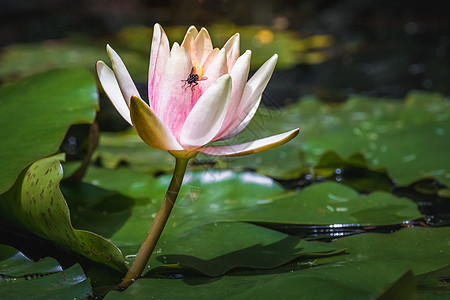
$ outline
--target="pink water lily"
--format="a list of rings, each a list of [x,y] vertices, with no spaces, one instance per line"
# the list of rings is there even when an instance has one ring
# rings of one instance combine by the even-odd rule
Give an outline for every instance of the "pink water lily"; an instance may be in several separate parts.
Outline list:
[[[298,134],[298,129],[243,144],[220,146],[204,146],[214,141],[228,139],[242,131],[252,119],[260,103],[262,94],[273,72],[278,56],[274,55],[262,65],[252,77],[247,81],[250,65],[251,51],[247,50],[244,54],[240,55],[239,34],[232,36],[221,49],[213,48],[209,33],[203,28],[199,31],[192,25],[188,30],[181,45],[174,43],[171,49],[166,34],[160,25],[156,24],[154,28],[150,58],[148,88],[149,105],[143,101],[123,62],[117,53],[108,44],[107,51],[112,63],[112,69],[100,60],[97,64],[97,73],[103,88],[113,104],[124,119],[135,127],[139,135],[149,146],[168,151],[177,158],[192,158],[200,151],[211,155],[228,156],[237,156],[255,153],[270,149],[288,142]]]

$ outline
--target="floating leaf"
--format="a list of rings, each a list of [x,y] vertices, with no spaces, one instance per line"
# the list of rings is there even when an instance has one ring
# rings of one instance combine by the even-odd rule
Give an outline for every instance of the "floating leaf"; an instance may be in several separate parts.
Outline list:
[[[403,279],[407,271],[411,270],[415,275],[431,271],[446,265],[448,261],[449,246],[447,242],[450,232],[450,228],[427,229],[423,228],[407,228],[392,234],[364,234],[342,238],[331,244],[339,247],[346,246],[348,254],[329,257],[319,258],[305,262],[295,262],[271,270],[241,271],[232,272],[220,278],[215,278],[187,275],[179,279],[143,278],[138,280],[124,292],[111,291],[105,299],[128,299],[150,294],[155,298],[181,298],[185,299],[220,298],[262,298],[329,299],[376,299],[384,294],[390,288]],[[423,282],[423,276],[417,276],[419,289],[418,293],[426,300],[426,296],[435,294],[436,290],[420,290],[420,282]],[[449,295],[448,291],[441,290],[439,295],[443,298]]]
[[[0,196],[0,213],[2,217],[19,226],[43,238],[51,241],[67,250],[79,253],[89,259],[109,266],[117,270],[126,271],[123,257],[117,247],[98,235],[86,231],[74,229],[71,224],[68,207],[59,188],[59,183],[63,175],[60,162],[64,157],[64,153],[50,157],[42,159],[34,163],[21,173],[12,189]]]
[[[450,278],[450,264],[444,267],[437,270],[422,274],[417,276],[417,282],[419,289],[419,295],[427,296],[427,294],[431,294],[436,296],[436,298],[442,297],[441,300],[450,295],[450,287],[448,283],[448,279]]]
[[[5,147],[0,148],[0,163],[1,167],[0,186],[0,193],[4,192],[11,187],[21,171],[30,164],[40,158],[54,154],[58,149],[70,125],[77,123],[89,123],[94,120],[97,104],[97,97],[95,81],[92,75],[85,70],[77,69],[67,69],[65,70],[57,70],[33,76],[17,83],[1,86],[0,91],[0,100],[2,109],[0,111],[0,139]]]
[[[301,127],[301,132],[297,138],[281,147],[249,157],[238,158],[231,161],[231,165],[251,167],[271,176],[283,178],[293,178],[307,171],[309,167],[316,165],[325,153],[333,151],[345,158],[361,153],[371,168],[380,169],[385,168],[397,185],[405,186],[423,178],[435,178],[450,186],[450,170],[444,163],[447,159],[450,140],[447,136],[450,131],[450,104],[441,95],[421,92],[411,92],[403,102],[393,100],[365,98],[360,96],[354,96],[342,104],[328,105],[313,98],[306,98],[288,107],[283,112],[270,111],[262,116],[255,117],[248,131],[244,136],[284,131],[286,128]],[[296,166],[297,172],[293,170],[292,166]]]
[[[435,228],[431,229],[418,227],[413,228],[406,228],[391,234],[385,234],[371,233],[352,236],[339,239],[332,243],[333,246],[346,248],[349,255],[343,256],[338,260],[343,261],[373,261],[384,262],[383,264],[391,269],[398,268],[410,269],[415,274],[420,274],[428,272],[444,267],[448,264],[448,259],[450,251],[450,245],[447,240],[450,233],[450,227]],[[321,259],[322,264],[328,261],[325,259]]]
[[[20,252],[9,246],[0,245],[0,274],[2,275],[0,279],[0,293],[3,299],[65,299],[86,298],[92,295],[92,289],[89,281],[84,274],[80,266],[77,264],[64,271],[55,259],[49,258],[45,258],[39,261],[35,262],[29,259]]]
[[[232,269],[237,268],[270,269],[287,263],[299,257],[324,256],[339,253],[337,249],[325,243],[319,242],[309,242],[275,231],[247,223],[233,222],[231,223],[215,223],[197,227],[180,235],[171,235],[161,239],[157,246],[156,251],[149,263],[149,267],[153,268],[162,264],[176,264],[210,276],[217,276],[222,275]]]
[[[259,205],[254,205],[246,210],[229,211],[234,219],[253,222],[263,222],[318,225],[323,224],[347,224],[370,225],[384,225],[399,224],[405,221],[416,219],[422,216],[415,203],[405,198],[400,198],[386,192],[374,192],[366,196],[360,194],[351,188],[339,183],[327,182],[311,185],[298,192],[291,192]]]
[[[379,300],[402,299],[414,299],[416,292],[416,285],[417,287],[416,279],[411,271],[408,271],[390,286],[388,288],[378,299]]]
[[[121,163],[125,163],[132,169],[142,172],[147,172],[155,174],[159,172],[167,172],[172,170],[174,165],[174,158],[168,152],[157,149],[153,149],[143,142],[133,129],[132,131],[116,133],[102,133],[100,137],[99,145],[94,154],[93,159],[99,161],[105,168],[117,168]]]
[[[227,221],[268,222],[284,224],[333,224],[390,225],[421,217],[414,203],[408,199],[396,197],[384,192],[377,192],[363,197],[352,189],[341,184],[335,183],[316,184],[299,192],[286,192],[270,178],[250,173],[234,173],[230,171],[210,171],[187,174],[180,194],[163,234],[164,239],[176,237],[189,230],[210,223]],[[71,190],[64,189],[70,205],[75,226],[100,233],[121,248],[125,255],[135,254],[158,210],[170,180],[170,176],[161,176],[157,178],[148,175],[136,173],[124,168],[114,170],[91,168],[83,181],[94,184]],[[75,200],[85,197],[81,195],[91,195],[85,204]],[[121,208],[116,205],[122,203]]]

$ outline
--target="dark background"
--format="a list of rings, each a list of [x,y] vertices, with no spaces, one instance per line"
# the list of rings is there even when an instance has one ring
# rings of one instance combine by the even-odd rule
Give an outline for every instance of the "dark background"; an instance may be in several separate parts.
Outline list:
[[[267,91],[267,95],[276,95],[278,99],[294,98],[307,94],[314,94],[325,100],[334,101],[343,99],[354,92],[371,96],[401,98],[410,90],[418,89],[434,91],[450,96],[449,58],[450,36],[450,1],[444,1],[331,0],[305,1],[280,0],[276,1],[258,0],[235,1],[219,0],[146,1],[142,0],[113,1],[109,0],[82,0],[78,1],[58,0],[0,0],[0,47],[18,43],[27,43],[64,38],[69,35],[80,34],[95,38],[113,35],[125,26],[134,25],[152,26],[156,21],[164,26],[177,25],[207,26],[216,22],[226,22],[238,25],[275,25],[297,32],[302,36],[321,34],[332,35],[336,42],[333,59],[320,64],[300,64],[288,69],[276,71]],[[357,51],[348,51],[357,43]]]

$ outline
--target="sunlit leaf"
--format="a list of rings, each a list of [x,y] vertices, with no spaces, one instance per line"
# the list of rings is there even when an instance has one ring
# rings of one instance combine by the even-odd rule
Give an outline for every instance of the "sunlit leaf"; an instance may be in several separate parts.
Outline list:
[[[300,175],[318,163],[325,153],[333,151],[345,159],[360,153],[367,162],[369,168],[378,169],[386,169],[388,174],[397,185],[404,186],[424,178],[435,178],[448,185],[450,184],[450,171],[446,163],[450,141],[447,136],[450,131],[450,104],[439,94],[412,92],[402,101],[368,98],[354,96],[342,104],[328,105],[311,98],[306,98],[288,107],[282,112],[274,111],[256,117],[244,137],[278,132],[295,127],[302,128],[299,136],[284,146],[249,157],[236,158],[230,161],[231,165],[251,167],[262,173],[277,177],[290,178]],[[322,171],[324,164],[316,172]],[[297,172],[291,167],[296,166]]]
[[[335,224],[390,225],[421,217],[414,202],[404,198],[399,198],[384,192],[377,192],[363,197],[352,189],[341,184],[333,183],[326,183],[314,185],[299,192],[286,192],[270,178],[250,173],[234,173],[230,171],[210,171],[187,174],[183,187],[163,234],[163,240],[177,237],[190,229],[210,223],[228,221],[267,222],[286,224]],[[114,170],[91,168],[83,179],[95,186],[85,184],[72,189],[65,187],[64,191],[69,202],[75,226],[100,233],[119,246],[125,255],[135,254],[161,204],[170,176],[161,176],[157,178],[148,175],[136,173],[124,168]],[[86,202],[76,201],[84,198]],[[223,238],[218,234],[217,239]]]
[[[89,259],[109,266],[117,270],[126,271],[124,260],[118,248],[103,238],[93,233],[74,229],[71,224],[68,207],[59,188],[59,183],[63,175],[60,162],[64,157],[64,153],[47,158],[41,159],[22,172],[15,184],[8,192],[0,196],[0,213],[4,219],[8,220],[14,224],[56,244],[65,249],[82,255]]]
[[[34,76],[17,83],[1,86],[0,91],[0,139],[3,145],[0,149],[0,163],[1,167],[0,184],[0,193],[4,192],[11,187],[21,171],[30,164],[40,158],[54,154],[58,149],[70,125],[77,123],[90,123],[94,120],[97,104],[97,96],[94,77],[85,70],[77,69],[68,69],[52,71]]]

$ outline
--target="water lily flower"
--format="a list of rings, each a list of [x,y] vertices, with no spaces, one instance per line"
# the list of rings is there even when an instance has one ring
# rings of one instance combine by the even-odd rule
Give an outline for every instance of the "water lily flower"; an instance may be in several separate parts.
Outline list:
[[[144,102],[119,55],[108,44],[107,52],[112,63],[112,69],[100,60],[97,64],[97,71],[102,87],[117,110],[126,121],[134,126],[140,137],[151,147],[168,151],[177,158],[193,158],[199,151],[207,154],[222,156],[241,156],[264,151],[286,143],[298,134],[298,129],[243,144],[219,146],[204,146],[211,142],[228,139],[242,131],[251,121],[260,103],[262,94],[272,74],[278,58],[276,54],[266,61],[252,77],[247,81],[250,65],[251,51],[247,50],[244,54],[240,55],[239,34],[232,36],[221,49],[213,48],[208,31],[204,27],[199,31],[192,25],[188,30],[181,45],[175,42],[170,50],[166,34],[160,25],[155,24],[150,59],[148,87],[149,105]]]
[[[221,49],[213,48],[209,33],[203,28],[199,31],[192,25],[188,30],[181,45],[174,43],[171,49],[166,35],[160,24],[155,24],[150,57],[148,89],[149,105],[143,100],[119,55],[108,44],[107,52],[112,63],[112,69],[100,60],[97,64],[97,72],[101,85],[113,104],[124,119],[134,127],[139,135],[149,146],[169,151],[176,159],[174,174],[161,207],[156,215],[145,239],[139,250],[131,267],[119,287],[124,289],[140,277],[157,243],[174,205],[183,180],[188,161],[200,152],[212,155],[227,156],[237,156],[255,153],[270,149],[288,142],[298,134],[299,128],[287,132],[254,141],[236,145],[209,146],[211,142],[228,139],[239,133],[248,125],[255,114],[261,100],[262,94],[273,72],[278,56],[274,55],[265,62],[248,81],[251,54],[249,50],[240,56],[239,33],[232,36]]]

